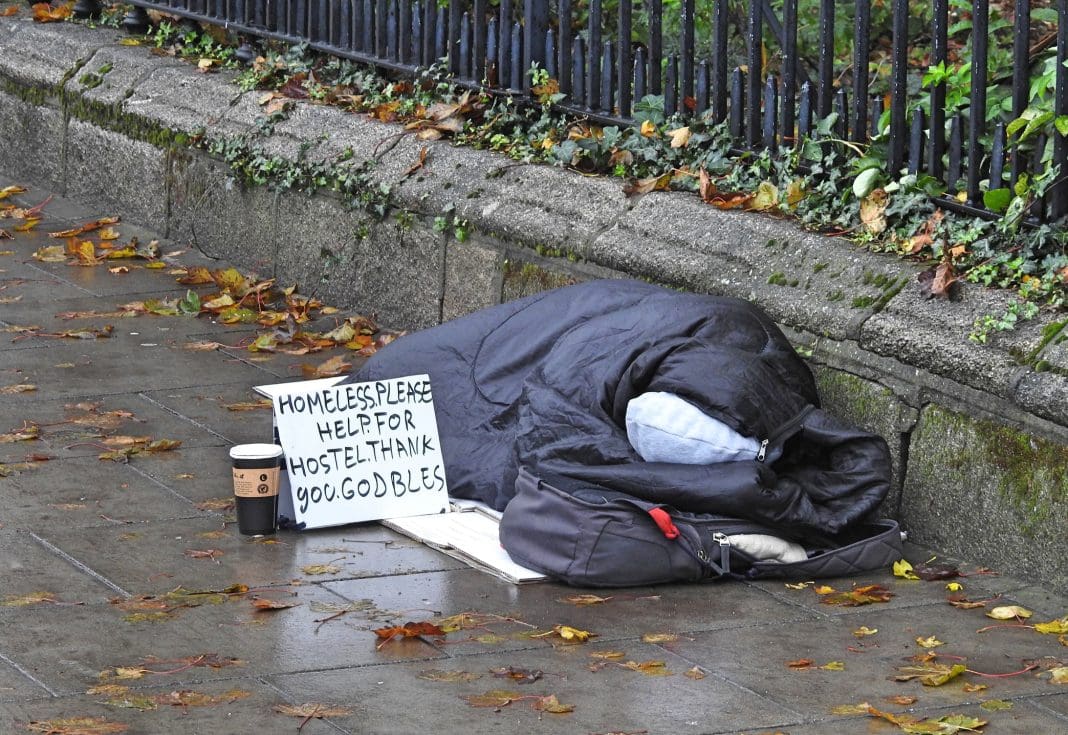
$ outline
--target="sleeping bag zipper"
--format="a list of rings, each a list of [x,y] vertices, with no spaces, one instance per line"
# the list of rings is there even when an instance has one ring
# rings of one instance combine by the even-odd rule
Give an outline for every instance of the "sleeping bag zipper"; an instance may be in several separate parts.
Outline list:
[[[768,438],[761,440],[758,452],[756,457],[756,461],[761,462],[765,461],[769,447],[777,447],[800,430],[804,420],[816,407],[809,404],[792,419],[785,423]]]

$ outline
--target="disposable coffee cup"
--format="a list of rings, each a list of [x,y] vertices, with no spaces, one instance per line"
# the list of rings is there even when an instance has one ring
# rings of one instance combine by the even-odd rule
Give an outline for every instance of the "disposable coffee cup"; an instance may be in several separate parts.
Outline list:
[[[277,444],[244,444],[231,447],[230,456],[232,461],[233,483],[239,533],[247,535],[262,535],[276,533],[279,483],[283,451]]]

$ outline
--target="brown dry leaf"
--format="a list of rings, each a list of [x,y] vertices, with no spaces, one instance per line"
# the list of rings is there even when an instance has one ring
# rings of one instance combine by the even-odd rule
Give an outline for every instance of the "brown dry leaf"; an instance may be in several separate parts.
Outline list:
[[[875,236],[884,232],[887,227],[887,221],[885,215],[885,211],[889,202],[889,197],[885,189],[877,188],[861,201],[859,214],[862,223],[867,231]]]
[[[212,706],[224,703],[230,703],[251,696],[251,692],[237,689],[233,689],[218,695],[205,694],[191,690],[180,690],[158,695],[154,698],[157,704],[187,707],[193,707]]]
[[[35,440],[39,438],[40,432],[39,426],[36,423],[25,421],[22,427],[0,435],[0,444]]]
[[[849,591],[837,592],[832,590],[825,594],[819,591],[823,588],[816,588],[817,594],[821,595],[820,602],[824,604],[846,606],[859,606],[868,604],[888,602],[895,594],[881,585],[873,584],[856,587]]]
[[[886,702],[902,706],[910,706],[918,701],[917,697],[909,695],[897,695],[885,697]]]
[[[654,644],[669,643],[679,641],[679,634],[663,632],[664,633],[647,633],[642,636],[642,642]]]
[[[899,667],[897,675],[893,677],[895,681],[907,681],[915,679],[919,679],[924,686],[940,686],[967,671],[965,665],[960,663],[949,665],[931,661],[930,662],[909,666]]]
[[[619,659],[624,658],[626,654],[620,651],[602,651],[600,652],[595,652],[588,654],[591,658],[604,660]]]
[[[43,2],[32,5],[33,19],[36,22],[41,23],[60,22],[66,20],[72,15],[73,9],[73,3],[67,3],[53,7],[48,3]]]
[[[342,356],[334,356],[318,366],[314,366],[303,363],[301,367],[303,375],[306,380],[325,378],[338,376],[347,371],[352,367],[351,363],[346,362]]]
[[[8,395],[21,393],[34,392],[37,390],[37,386],[32,384],[13,384],[15,385],[0,386],[0,395]]]
[[[308,575],[317,575],[334,574],[341,571],[340,567],[332,564],[317,564],[313,565],[308,565],[301,568],[302,572]]]
[[[951,605],[960,609],[971,609],[984,607],[990,600],[971,601],[963,594],[952,594],[947,597],[947,602]]]
[[[938,581],[954,579],[961,576],[958,568],[952,564],[944,563],[937,564],[918,564],[915,568],[915,574],[921,579],[927,581]]]
[[[921,648],[930,649],[944,645],[944,641],[938,640],[936,636],[921,637],[916,637],[916,642]]]
[[[526,684],[533,683],[539,680],[543,677],[543,672],[539,670],[532,670],[508,666],[490,669],[490,671],[496,678],[508,678],[513,680],[520,684]]]
[[[66,252],[64,246],[56,245],[50,246],[43,246],[34,252],[31,256],[35,259],[42,262],[65,262],[67,258]]]
[[[255,410],[271,410],[273,406],[272,400],[265,398],[261,398],[254,401],[233,403],[234,404],[226,404],[225,408],[230,411],[241,412]]]
[[[275,712],[283,715],[305,719],[317,719],[335,717],[344,717],[353,714],[352,710],[341,706],[314,702],[308,702],[298,705],[277,705],[273,708]]]
[[[665,191],[669,189],[672,178],[672,174],[669,173],[658,176],[654,176],[642,179],[632,180],[625,185],[623,190],[625,195],[630,196],[646,194],[655,191]]]
[[[184,349],[194,351],[214,351],[226,347],[224,344],[217,342],[205,340],[187,343],[183,346]]]
[[[383,639],[383,643],[387,642],[398,636],[405,638],[419,637],[424,636],[431,636],[437,638],[444,638],[446,634],[440,627],[432,623],[424,621],[416,622],[410,621],[400,626],[391,626],[373,630],[379,638]]]
[[[832,708],[831,713],[835,715],[846,716],[863,714],[867,714],[870,707],[870,703],[864,702],[863,703],[855,704],[839,705]]]
[[[618,665],[624,668],[650,676],[669,676],[673,674],[666,666],[666,662],[661,660],[650,660],[641,662],[629,661]]]
[[[928,298],[934,298],[954,300],[959,286],[955,286],[959,281],[952,262],[947,257],[937,266],[921,272],[917,277],[920,284],[921,292]]]
[[[27,731],[49,735],[110,735],[127,732],[128,728],[125,724],[110,721],[96,717],[74,717],[39,721],[32,721],[23,725]],[[37,20],[36,15],[38,6],[34,6],[35,10],[35,20]],[[42,2],[40,5],[49,6]]]
[[[933,244],[934,240],[934,235],[945,214],[943,210],[937,209],[914,236],[909,239],[906,246],[908,253],[914,255],[919,253],[924,248]]]
[[[574,705],[560,703],[555,694],[536,698],[531,704],[532,708],[538,711],[554,714],[565,714],[574,711]]]
[[[579,606],[585,606],[605,603],[614,598],[610,597],[601,597],[591,594],[580,594],[558,599],[558,602],[573,604]]]
[[[811,659],[803,658],[786,662],[787,667],[794,670],[804,670],[812,668],[815,662]]]
[[[8,597],[2,602],[0,602],[0,606],[7,607],[22,607],[36,604],[45,603],[55,604],[57,600],[52,592],[38,591],[22,595]]]
[[[692,679],[697,680],[703,679],[708,674],[702,667],[695,665],[684,673],[685,676]]]
[[[404,172],[403,177],[405,178],[409,176],[425,166],[429,147],[423,146],[419,154],[417,161],[413,164]]]
[[[68,244],[66,249],[68,254],[74,258],[76,265],[91,267],[99,265],[101,261],[97,255],[94,243],[88,240],[84,240],[79,242],[72,238]]]
[[[224,555],[223,551],[216,549],[193,549],[185,549],[183,553],[187,557],[195,559],[209,559],[213,561],[217,561],[217,557]]]
[[[68,238],[73,237],[100,229],[109,225],[117,224],[121,219],[116,216],[114,217],[107,217],[86,223],[78,227],[62,231],[48,233],[51,238]]]
[[[460,697],[470,705],[474,707],[489,708],[500,708],[508,705],[515,701],[522,699],[523,695],[518,693],[505,690],[491,690],[483,694],[469,695]]]
[[[117,275],[125,274],[129,272],[129,266],[116,266],[108,269],[109,273]]]
[[[294,601],[290,602],[265,598],[254,598],[251,603],[256,612],[267,611],[274,611],[296,607],[303,603]]]
[[[235,506],[235,501],[233,497],[224,497],[211,499],[195,503],[196,508],[203,511],[225,511],[232,510]]]
[[[473,681],[481,678],[481,674],[459,670],[448,671],[432,669],[420,671],[417,675],[418,678],[431,681],[447,682],[451,683],[456,682],[464,682]]]

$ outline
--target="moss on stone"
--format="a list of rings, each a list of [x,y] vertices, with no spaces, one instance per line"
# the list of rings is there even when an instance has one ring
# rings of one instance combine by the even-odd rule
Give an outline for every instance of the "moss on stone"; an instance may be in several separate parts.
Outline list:
[[[578,280],[572,275],[567,273],[552,271],[530,262],[517,262],[509,259],[504,261],[502,272],[503,277],[502,292],[502,300],[506,301],[563,286],[574,284]]]
[[[960,474],[959,480],[948,479],[961,487],[968,487],[976,473],[988,477],[1002,499],[1008,502],[1021,520],[1020,531],[1029,536],[1066,512],[1065,502],[1068,498],[1068,446],[1002,424],[958,414],[931,404],[923,413],[924,432],[930,431],[936,436],[959,437],[958,441],[946,444],[958,451],[948,452],[941,470]],[[948,480],[941,478],[936,482],[943,484]],[[960,450],[961,439],[964,449]]]

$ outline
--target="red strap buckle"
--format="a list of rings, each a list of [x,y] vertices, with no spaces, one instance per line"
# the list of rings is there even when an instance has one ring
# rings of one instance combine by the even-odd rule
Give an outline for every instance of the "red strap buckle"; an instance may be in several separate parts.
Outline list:
[[[663,508],[651,508],[648,512],[664,536],[669,539],[675,539],[680,535],[679,531],[673,522],[669,514]]]

